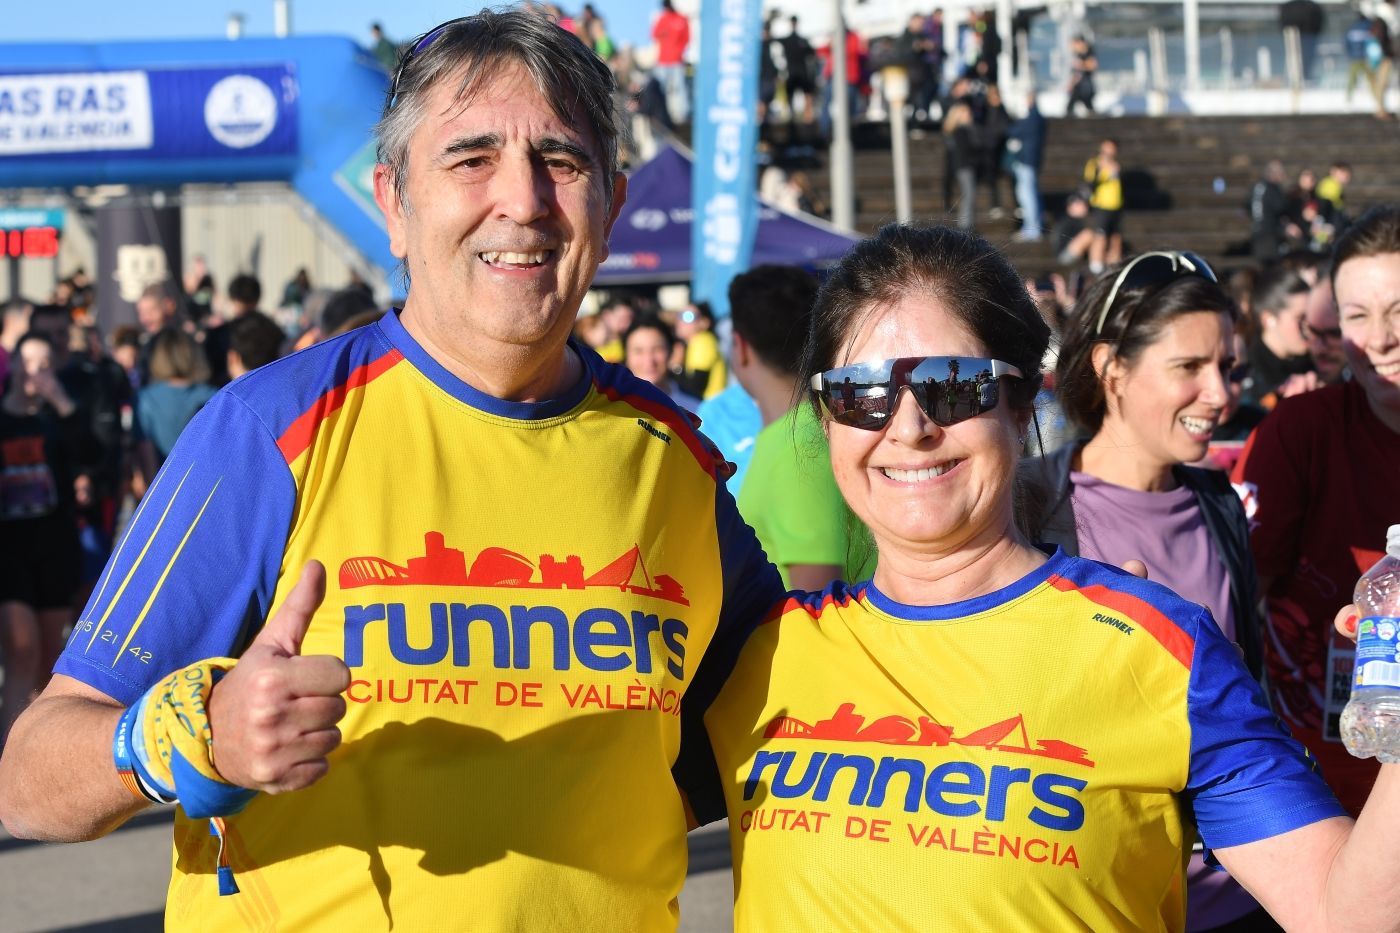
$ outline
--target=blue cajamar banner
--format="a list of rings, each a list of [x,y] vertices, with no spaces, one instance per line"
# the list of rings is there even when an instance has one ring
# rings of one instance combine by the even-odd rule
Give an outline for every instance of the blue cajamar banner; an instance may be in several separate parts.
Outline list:
[[[757,228],[756,174],[757,110],[762,0],[702,0],[700,7],[700,43],[692,112],[695,155],[692,195],[697,222],[692,227],[693,276],[691,293],[696,300],[708,301],[718,315],[728,315],[727,291],[730,280],[748,267]]]

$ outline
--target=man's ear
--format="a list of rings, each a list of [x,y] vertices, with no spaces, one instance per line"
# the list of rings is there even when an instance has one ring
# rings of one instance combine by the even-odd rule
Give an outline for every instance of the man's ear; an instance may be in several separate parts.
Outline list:
[[[374,195],[376,203],[383,213],[390,242],[390,252],[398,259],[405,258],[407,251],[405,231],[405,207],[394,181],[394,172],[390,166],[380,163],[374,167]]]
[[[626,201],[627,187],[627,176],[621,172],[615,172],[613,179],[613,195],[604,229],[604,241],[601,252],[600,263],[608,258],[610,254],[610,248],[607,241]]]
[[[733,365],[747,367],[750,361],[751,348],[741,334],[736,331],[731,331],[731,354]]]

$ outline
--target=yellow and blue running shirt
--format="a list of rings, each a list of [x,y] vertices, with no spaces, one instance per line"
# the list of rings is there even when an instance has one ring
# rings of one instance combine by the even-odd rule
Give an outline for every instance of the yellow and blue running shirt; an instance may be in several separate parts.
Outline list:
[[[705,717],[725,786],[735,864],[736,928],[741,931],[879,930],[1182,930],[1184,923],[1184,865],[1195,827],[1210,848],[1237,846],[1343,813],[1296,743],[1287,737],[1208,613],[1160,586],[1059,551],[1029,576],[986,596],[938,608],[896,604],[869,582],[791,599],[749,637],[733,673]]]
[[[260,795],[227,822],[227,854],[242,893],[218,897],[215,873],[219,842],[206,823],[178,818],[166,925],[177,930],[378,929],[670,930],[686,869],[685,816],[677,788],[714,771],[699,715],[724,678],[739,643],[781,596],[780,582],[716,476],[716,459],[706,442],[662,393],[575,343],[588,374],[567,398],[536,404],[500,402],[450,375],[416,344],[391,310],[381,321],[257,370],[227,387],[192,422],[146,496],[86,608],[57,669],[129,705],[163,675],[202,658],[239,654],[313,558],[328,570],[328,592],[305,641],[304,653],[340,655],[352,671],[342,742],[323,780],[295,794]],[[682,744],[682,731],[694,728],[701,741]]]

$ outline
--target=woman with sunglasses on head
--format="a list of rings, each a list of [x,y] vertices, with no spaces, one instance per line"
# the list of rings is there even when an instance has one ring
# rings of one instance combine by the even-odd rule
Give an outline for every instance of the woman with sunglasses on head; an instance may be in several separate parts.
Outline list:
[[[1400,839],[1382,828],[1400,821],[1400,779],[1393,775],[1355,829],[1265,704],[1251,676],[1206,610],[1153,583],[1091,560],[1036,548],[1015,523],[1015,462],[1030,419],[1048,329],[1009,264],[986,241],[958,231],[889,226],[848,253],[820,292],[806,355],[808,379],[828,432],[834,476],[879,548],[873,580],[792,596],[750,635],[706,719],[731,824],[738,930],[1183,929],[1185,921],[1184,863],[1195,825],[1219,858],[1283,922],[1298,928],[1385,928],[1400,915],[1400,890],[1370,884],[1354,867],[1373,855],[1381,865],[1400,856]]]
[[[1109,270],[1089,287],[1068,316],[1056,369],[1057,396],[1065,415],[1080,433],[1080,439],[1048,455],[1022,463],[1022,474],[1042,490],[1029,521],[1036,540],[1062,548],[1065,553],[1117,564],[1134,557],[1145,561],[1149,578],[1208,609],[1228,640],[1240,644],[1248,669],[1258,680],[1262,664],[1257,581],[1243,506],[1224,472],[1187,466],[1205,458],[1214,432],[1233,409],[1230,378],[1237,364],[1234,325],[1238,311],[1204,260],[1190,253],[1149,252]],[[1188,930],[1257,929],[1268,920],[1256,901],[1228,876],[1209,867],[1198,851],[1188,867]]]

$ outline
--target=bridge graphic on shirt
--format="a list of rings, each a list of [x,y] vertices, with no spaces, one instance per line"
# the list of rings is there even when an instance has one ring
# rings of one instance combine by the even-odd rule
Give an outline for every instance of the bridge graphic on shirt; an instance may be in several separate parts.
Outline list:
[[[916,721],[900,715],[884,716],[868,723],[865,716],[855,713],[855,703],[842,703],[831,717],[811,724],[789,716],[779,716],[771,721],[764,733],[766,738],[804,739],[855,742],[873,742],[881,744],[924,747],[958,745],[1053,759],[1092,768],[1095,764],[1085,748],[1056,739],[1030,739],[1023,716],[1019,714],[959,736],[954,729],[929,716],[919,715]]]
[[[446,547],[444,534],[434,531],[425,534],[425,553],[401,565],[377,556],[352,557],[344,561],[339,568],[339,585],[344,589],[366,586],[449,586],[530,589],[580,589],[602,587],[668,601],[688,607],[683,585],[667,574],[651,574],[637,544],[590,576],[585,571],[581,557],[569,554],[562,561],[551,555],[540,555],[538,565],[519,553],[500,547],[488,547],[477,553],[469,568],[464,550]]]

